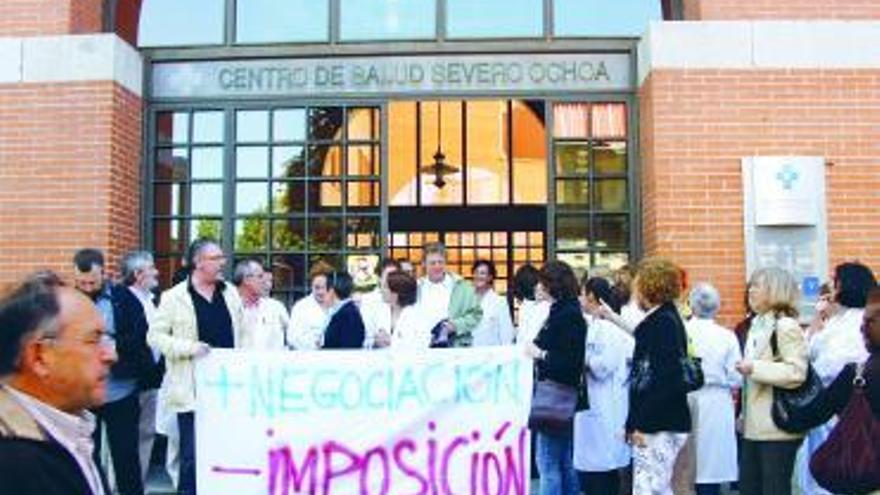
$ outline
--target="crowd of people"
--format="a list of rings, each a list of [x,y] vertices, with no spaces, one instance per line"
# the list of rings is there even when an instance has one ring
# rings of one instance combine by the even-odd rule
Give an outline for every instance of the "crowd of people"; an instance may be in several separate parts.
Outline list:
[[[151,253],[137,250],[122,257],[118,284],[108,281],[102,252],[84,248],[73,255],[73,287],[51,272],[36,273],[1,298],[0,311],[0,486],[18,487],[18,493],[142,495],[156,432],[169,438],[165,465],[179,493],[196,494],[194,365],[199,358],[219,348],[266,350],[370,349],[411,350],[448,347],[517,346],[534,361],[536,382],[552,381],[578,391],[579,401],[563,431],[533,427],[540,495],[720,493],[724,484],[735,484],[742,495],[832,494],[812,477],[809,462],[835,432],[839,416],[857,390],[865,389],[876,422],[880,419],[880,290],[870,268],[855,262],[838,265],[811,323],[803,330],[796,309],[801,294],[792,275],[781,268],[758,269],[748,282],[746,318],[732,331],[715,321],[722,303],[718,290],[704,281],[688,287],[684,271],[670,261],[653,257],[611,272],[587,273],[581,281],[562,260],[518,268],[510,285],[515,309],[495,290],[496,266],[488,259],[474,262],[470,281],[447,269],[445,247],[439,243],[424,245],[422,276],[417,278],[411,263],[386,258],[377,266],[378,284],[367,292],[359,291],[350,273],[318,262],[309,273],[310,292],[289,309],[272,297],[272,274],[257,258],[237,261],[229,284],[223,279],[228,258],[216,241],[194,240],[175,284],[159,294],[157,273]],[[773,410],[778,389],[798,389],[812,372],[824,386],[817,400],[825,404],[807,429],[796,431],[778,425]]]

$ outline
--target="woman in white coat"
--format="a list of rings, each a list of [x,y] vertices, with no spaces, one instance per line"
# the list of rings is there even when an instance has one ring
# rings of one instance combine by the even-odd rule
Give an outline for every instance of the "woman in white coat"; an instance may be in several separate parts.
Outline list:
[[[396,350],[408,350],[429,349],[431,341],[431,320],[421,309],[417,301],[417,281],[410,275],[402,271],[392,271],[387,274],[382,289],[385,302],[390,306],[391,322],[390,334],[380,330],[376,337],[376,347],[389,347]]]
[[[291,313],[287,333],[287,341],[295,350],[314,350],[322,348],[324,330],[327,324],[332,304],[328,295],[328,283],[327,272],[315,272],[311,278],[311,293],[295,302],[291,309]]]
[[[544,295],[538,279],[539,272],[534,266],[527,264],[517,269],[514,276],[513,283],[514,298],[519,302],[518,323],[516,330],[516,340],[518,344],[525,346],[533,342],[546,320],[549,313],[550,304]]]
[[[495,265],[491,261],[482,259],[474,263],[472,269],[473,286],[482,310],[482,317],[479,323],[474,329],[472,334],[473,340],[472,347],[487,346],[508,345],[513,343],[515,334],[509,307],[506,298],[498,294],[493,287],[497,272]]]
[[[581,303],[588,326],[586,341],[585,363],[589,402],[589,408],[576,414],[574,424],[574,467],[579,473],[581,489],[589,495],[598,494],[615,494],[619,492],[620,478],[620,469],[630,465],[632,451],[626,441],[625,425],[628,409],[628,383],[629,365],[635,345],[633,337],[610,321],[598,316],[602,302],[616,312],[620,312],[620,304],[607,281],[602,278],[591,278],[584,281],[581,288]]]
[[[720,295],[714,287],[706,283],[700,283],[690,292],[689,301],[693,316],[686,325],[687,333],[696,355],[701,358],[705,381],[704,386],[688,396],[694,428],[692,432],[696,457],[696,495],[719,495],[722,483],[735,482],[739,475],[735,426],[735,414],[734,391],[742,387],[742,379],[735,366],[742,358],[738,341],[734,332],[717,324],[714,319],[720,307]]]
[[[836,308],[820,330],[808,337],[808,352],[809,360],[824,386],[829,386],[848,363],[865,361],[868,357],[861,331],[862,322],[869,290],[877,284],[870,269],[859,263],[842,263],[835,268],[832,296]],[[809,462],[812,455],[826,440],[837,421],[835,417],[827,422],[809,431],[799,453],[795,474],[799,486],[802,493],[813,495],[831,495],[816,483],[809,470]]]

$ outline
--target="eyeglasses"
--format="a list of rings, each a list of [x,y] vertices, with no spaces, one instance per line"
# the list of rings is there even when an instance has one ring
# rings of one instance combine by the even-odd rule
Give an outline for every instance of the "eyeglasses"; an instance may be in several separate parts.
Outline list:
[[[217,255],[205,256],[204,259],[210,261],[221,261],[226,260],[226,256],[223,254],[219,254]]]
[[[109,349],[115,349],[116,341],[114,336],[105,332],[101,332],[79,339],[68,339],[66,340],[92,347],[101,347]],[[59,335],[44,335],[40,339],[58,343],[62,339]]]

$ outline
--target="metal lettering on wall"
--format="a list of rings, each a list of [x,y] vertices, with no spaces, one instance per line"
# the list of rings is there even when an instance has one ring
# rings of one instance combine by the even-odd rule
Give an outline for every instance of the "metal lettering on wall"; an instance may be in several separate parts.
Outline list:
[[[156,63],[153,68],[152,97],[159,98],[248,96],[256,95],[306,96],[321,95],[422,94],[504,92],[626,90],[632,87],[629,56],[622,54],[577,54],[383,57],[363,58],[305,59]]]

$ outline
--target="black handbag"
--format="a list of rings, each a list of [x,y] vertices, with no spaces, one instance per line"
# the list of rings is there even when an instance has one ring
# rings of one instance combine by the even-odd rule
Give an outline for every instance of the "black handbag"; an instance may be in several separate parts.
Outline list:
[[[696,356],[686,332],[682,327],[681,330],[687,340],[682,346],[685,350],[684,354],[679,360],[684,387],[686,392],[692,392],[698,390],[704,385],[705,381],[704,373],[702,367],[702,361],[700,357]]]
[[[821,420],[824,403],[822,399],[824,388],[818,375],[808,361],[806,377],[802,384],[793,389],[788,389],[774,386],[771,414],[774,423],[779,429],[789,433],[802,433],[823,423]],[[770,343],[774,360],[779,360],[778,339],[775,325],[770,338]]]
[[[578,396],[577,388],[551,380],[541,380],[536,382],[529,415],[528,424],[530,429],[553,436],[560,436],[564,437],[571,436],[574,416],[577,408]]]

